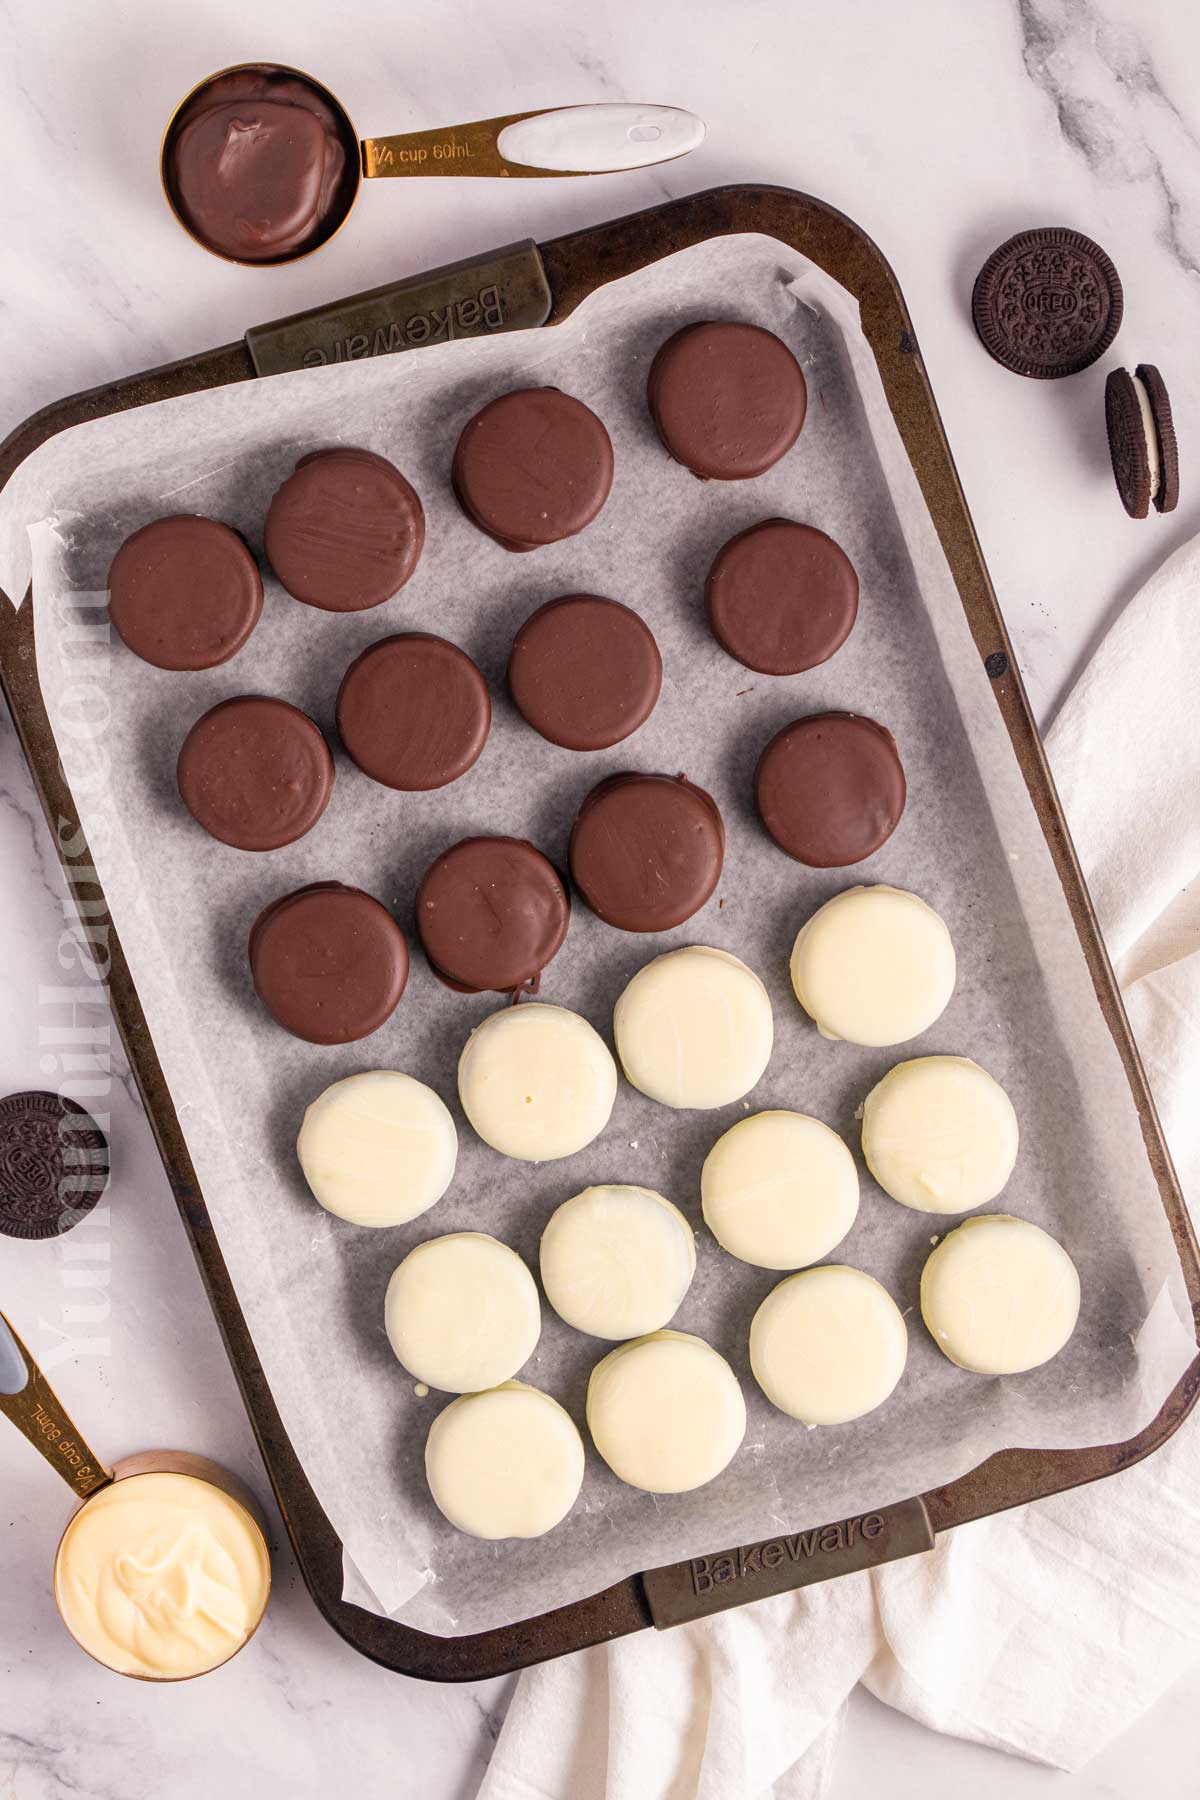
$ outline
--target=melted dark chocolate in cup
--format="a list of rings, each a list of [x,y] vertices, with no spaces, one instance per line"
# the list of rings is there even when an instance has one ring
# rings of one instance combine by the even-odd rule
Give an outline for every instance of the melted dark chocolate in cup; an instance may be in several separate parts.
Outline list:
[[[774,841],[792,858],[814,868],[842,868],[859,862],[884,845],[898,824],[906,803],[906,780],[892,733],[871,718],[844,712],[829,712],[793,721],[777,734],[762,752],[755,774],[756,803],[762,821]]]
[[[550,601],[532,614],[516,633],[506,675],[512,699],[525,720],[547,741],[576,752],[596,751],[616,744],[634,733],[651,715],[662,687],[662,660],[652,632],[635,612],[618,602],[595,595],[577,594]]]
[[[306,455],[272,497],[263,537],[268,561],[284,588],[294,597],[321,610],[353,613],[375,607],[393,596],[410,579],[423,549],[425,530],[424,510],[414,489],[388,459],[371,452],[341,447]]]
[[[725,544],[712,564],[704,595],[710,629],[724,649],[745,667],[768,675],[792,675],[827,661],[843,645],[856,620],[860,585],[853,565],[838,544],[816,528],[782,519],[768,519],[741,532]]]
[[[315,1044],[330,1045],[356,1041],[374,1032],[390,1017],[404,992],[410,963],[404,935],[388,911],[366,892],[334,882],[312,884],[274,901],[260,913],[249,935],[248,954],[255,991],[279,1024],[296,1037]]]
[[[719,809],[710,795],[681,776],[629,773],[612,776],[598,784],[585,798],[572,829],[569,854],[572,879],[590,908],[611,925],[632,932],[658,932],[675,927],[694,915],[713,894],[723,867],[725,832]]]
[[[443,787],[467,773],[482,753],[490,729],[491,709],[486,680],[471,659],[453,643],[430,634],[408,633],[382,639],[360,654],[346,671],[338,694],[336,712],[338,731],[349,756],[364,773],[386,786],[403,791],[426,791]]]
[[[758,476],[776,464],[796,442],[806,417],[807,393],[803,371],[789,348],[775,334],[752,324],[722,321],[698,323],[681,329],[663,344],[652,362],[647,389],[648,404],[659,436],[670,455],[702,479],[739,480]]]
[[[194,723],[178,753],[177,779],[180,795],[192,816],[213,837],[240,850],[269,851],[294,842],[307,833],[321,817],[332,794],[335,773],[332,755],[318,726],[303,712],[283,700],[262,696],[239,696],[219,703]]]
[[[533,983],[562,946],[569,925],[569,902],[563,880],[548,860],[530,842],[506,837],[477,837],[463,840],[437,858],[424,877],[416,898],[416,925],[432,968],[447,984],[465,992],[515,992]]]
[[[478,527],[512,552],[530,551],[579,533],[595,518],[608,498],[613,478],[613,448],[604,424],[585,404],[553,387],[519,389],[490,402],[464,426],[454,453],[451,482],[461,507]]]
[[[345,214],[347,163],[338,116],[316,86],[276,70],[237,69],[207,84],[189,100],[170,130],[165,170],[168,186],[181,217],[199,240],[218,253],[241,262],[275,262],[324,241]]]
[[[108,577],[110,621],[127,647],[149,664],[170,671],[195,671],[215,667],[231,659],[248,639],[260,617],[263,601],[262,580],[253,557],[238,534],[222,523],[193,515],[178,515],[151,522],[128,537],[115,555]]]

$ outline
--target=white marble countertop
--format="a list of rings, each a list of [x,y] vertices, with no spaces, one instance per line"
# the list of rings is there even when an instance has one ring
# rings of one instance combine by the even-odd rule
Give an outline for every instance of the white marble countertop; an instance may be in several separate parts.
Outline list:
[[[500,10],[456,0],[420,12],[366,0],[340,12],[316,0],[212,0],[187,10],[152,0],[1,0],[0,139],[4,144],[1,432],[62,395],[235,338],[249,325],[528,235],[541,238],[671,196],[738,179],[807,189],[847,211],[880,242],[903,286],[983,545],[1038,715],[1047,719],[1100,633],[1151,568],[1200,524],[1200,488],[1186,463],[1182,504],[1169,520],[1127,521],[1109,475],[1102,412],[1104,370],[1148,359],[1164,369],[1184,447],[1200,440],[1200,363],[1194,354],[1200,242],[1200,13],[1176,0],[812,0],[593,0],[587,8],[530,0]],[[162,1690],[103,1675],[67,1642],[50,1603],[47,1571],[68,1502],[53,1472],[7,1429],[0,1436],[5,1505],[0,1536],[0,1792],[13,1798],[259,1795],[266,1781],[299,1797],[340,1789],[464,1800],[474,1793],[505,1707],[507,1683],[440,1689],[386,1674],[352,1654],[322,1622],[302,1589],[278,1526],[277,1594],[262,1632],[242,1658],[205,1681]],[[667,100],[698,110],[710,124],[702,151],[661,171],[560,183],[429,182],[365,192],[350,226],[321,254],[289,269],[245,272],[204,256],[172,224],[157,187],[158,134],[175,100],[209,69],[264,55],[314,70],[345,99],[362,131],[391,132],[524,107],[608,98]],[[266,1489],[242,1407],[101,995],[88,1020],[113,1062],[111,1202],[59,1245],[0,1244],[0,1297],[88,1433],[112,1456],[163,1441],[209,1453]],[[1127,1796],[1192,1792],[1200,1668],[1084,1772],[1071,1779],[932,1735],[857,1695],[835,1780],[837,1800],[876,1794],[882,1767],[892,1796]],[[987,360],[971,333],[968,293],[983,257],[1013,230],[1040,223],[1074,224],[1104,244],[1124,278],[1126,319],[1114,351],[1089,373],[1060,384],[1020,381]],[[0,1091],[56,1083],[55,1008],[65,893],[8,717],[0,716]]]

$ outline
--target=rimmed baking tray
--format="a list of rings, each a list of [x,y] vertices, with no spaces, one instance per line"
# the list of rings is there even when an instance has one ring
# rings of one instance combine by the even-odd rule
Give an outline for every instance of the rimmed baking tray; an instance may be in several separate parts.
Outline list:
[[[1079,935],[1101,1012],[1120,1056],[1139,1115],[1148,1160],[1178,1248],[1193,1312],[1200,1318],[1200,1260],[1158,1121],[1061,813],[899,288],[880,252],[854,224],[818,200],[783,189],[743,186],[713,190],[536,246],[526,242],[248,332],[241,342],[69,398],[32,417],[0,447],[0,488],[37,445],[70,425],[173,396],[291,369],[396,352],[459,336],[555,325],[597,287],[706,238],[748,231],[772,236],[815,262],[854,296],[893,416],[929,509]],[[513,1625],[453,1640],[417,1632],[342,1601],[342,1546],[320,1508],[279,1419],[223,1260],[115,930],[109,987],[129,1057],[306,1582],[329,1622],[354,1647],[389,1668],[430,1679],[465,1680],[496,1674],[651,1625],[659,1627],[929,1548],[936,1531],[1113,1473],[1158,1448],[1182,1421],[1200,1390],[1200,1358],[1194,1361],[1153,1423],[1129,1442],[1075,1451],[1004,1451],[961,1479],[900,1504],[768,1541],[630,1577],[595,1596]],[[76,827],[76,811],[42,705],[33,646],[32,608],[0,609],[0,678],[73,889],[94,923],[104,899]]]

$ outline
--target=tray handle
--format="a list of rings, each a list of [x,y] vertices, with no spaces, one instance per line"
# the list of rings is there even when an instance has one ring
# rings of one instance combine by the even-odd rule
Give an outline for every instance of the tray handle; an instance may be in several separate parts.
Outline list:
[[[552,295],[539,250],[530,239],[470,259],[251,329],[244,339],[257,376],[352,361],[457,339],[538,327],[545,323],[551,311]]]
[[[697,1620],[750,1601],[782,1593],[933,1549],[934,1535],[924,1501],[918,1497],[879,1510],[862,1513],[836,1523],[781,1535],[746,1546],[642,1573],[641,1580],[654,1627],[660,1629]]]

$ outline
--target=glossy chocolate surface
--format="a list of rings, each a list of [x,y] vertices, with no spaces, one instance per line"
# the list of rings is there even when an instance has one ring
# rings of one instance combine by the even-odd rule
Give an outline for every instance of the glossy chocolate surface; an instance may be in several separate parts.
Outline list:
[[[490,402],[467,423],[461,434],[453,457],[452,482],[459,503],[475,524],[511,551],[528,552],[579,533],[597,516],[608,497],[613,480],[613,453],[610,437],[601,420],[585,404],[553,387],[517,389]]]
[[[345,673],[337,698],[337,727],[345,749],[360,770],[383,785],[404,791],[426,791],[444,787],[467,772],[481,755],[490,729],[491,705],[485,678],[467,654],[447,640],[425,633],[406,633],[382,639],[360,654]]]
[[[276,900],[260,913],[249,935],[248,955],[255,991],[279,1024],[296,1037],[315,1044],[332,1045],[356,1041],[374,1032],[390,1017],[404,992],[410,962],[403,933],[385,907],[364,891],[332,882],[312,884]]]
[[[424,544],[425,520],[420,498],[405,478],[386,458],[371,452],[341,447],[305,455],[274,495],[267,513],[264,540],[268,561],[283,586],[295,598],[327,612],[357,612],[378,606],[399,591],[413,574]]]
[[[710,795],[681,776],[628,773],[602,780],[585,798],[572,829],[569,854],[572,879],[587,903],[605,922],[632,932],[661,932],[684,922],[702,907],[715,890],[724,861],[725,832],[719,809]]]
[[[505,837],[475,837],[463,840],[439,856],[423,877],[416,899],[416,925],[424,950],[436,972],[450,985],[468,992],[489,991],[514,992],[533,983],[562,946],[569,924],[570,904],[562,878],[547,858],[528,841]]]
[[[332,755],[318,726],[304,713],[284,700],[263,696],[238,696],[221,702],[196,721],[182,744],[177,763],[177,783],[182,800],[195,820],[217,840],[246,851],[267,851],[290,844],[306,834],[322,815],[332,794],[335,773]]]
[[[792,721],[771,740],[760,757],[755,774],[755,798],[760,817],[773,840],[794,859],[816,869],[852,866],[880,848],[896,829],[906,804],[906,781],[893,734],[871,718],[845,712],[829,712]]]
[[[714,560],[705,587],[705,605],[710,629],[727,653],[748,668],[769,675],[794,675],[825,662],[843,645],[856,621],[860,589],[856,572],[845,552],[829,536],[813,527],[782,519],[768,519],[739,533],[725,544]]]
[[[196,671],[216,667],[233,657],[249,637],[260,617],[263,601],[262,580],[255,560],[239,535],[221,522],[193,515],[175,515],[149,523],[128,537],[115,555],[108,577],[110,622],[127,646],[146,662],[170,671]]]
[[[647,385],[648,404],[659,436],[670,455],[702,479],[739,480],[756,477],[775,465],[797,441],[807,412],[807,387],[799,363],[783,341],[762,327],[733,321],[700,322],[683,328],[664,343],[652,362]]]
[[[658,699],[662,682],[662,660],[651,630],[633,610],[613,600],[585,593],[555,598],[535,611],[517,631],[506,674],[512,699],[526,721],[546,740],[575,752],[597,751],[625,740],[648,719]]]

